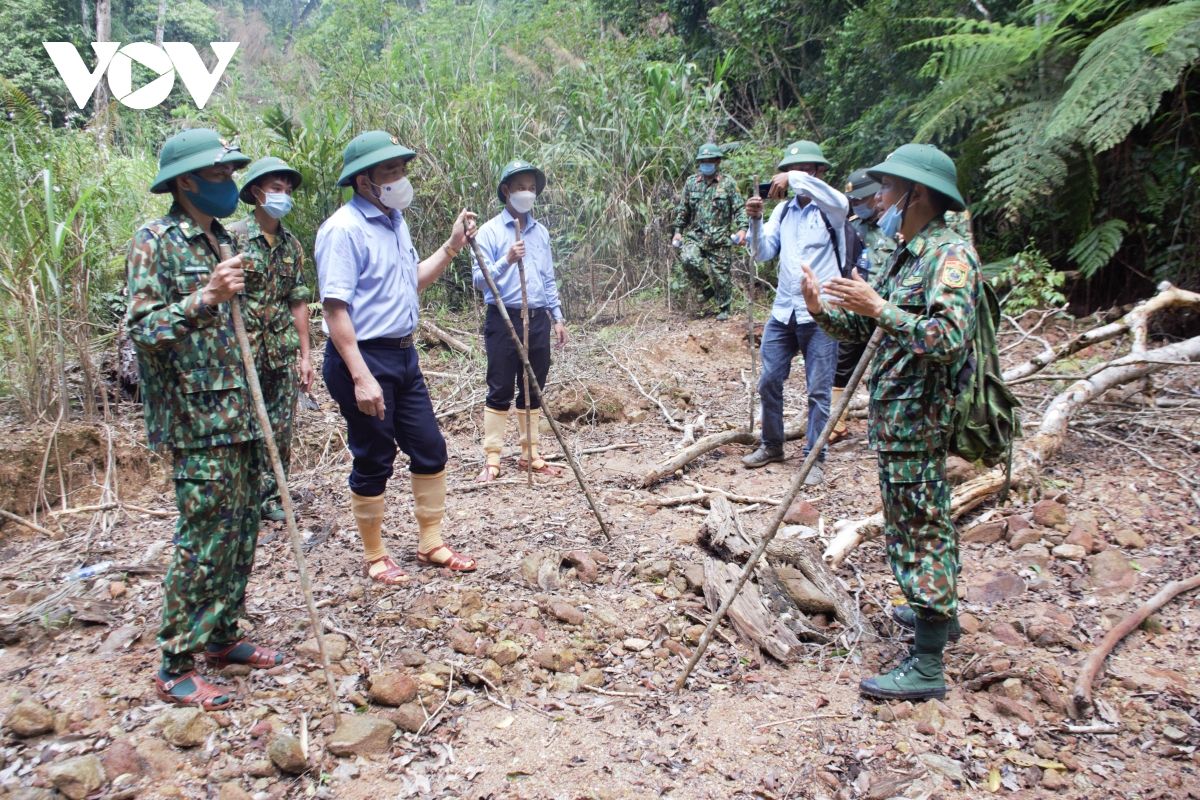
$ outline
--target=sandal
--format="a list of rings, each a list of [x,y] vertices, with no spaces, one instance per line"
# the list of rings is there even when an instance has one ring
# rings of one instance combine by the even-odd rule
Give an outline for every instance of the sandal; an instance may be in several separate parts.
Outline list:
[[[207,682],[193,670],[166,681],[159,675],[155,676],[156,689],[159,699],[172,704],[183,706],[198,706],[207,712],[225,709],[233,704],[234,699],[216,686]],[[193,691],[182,695],[173,693],[174,689],[189,680],[193,681]]]
[[[450,549],[447,545],[442,544],[425,553],[418,551],[416,558],[418,565],[425,566],[440,567],[454,571],[465,572],[475,571],[477,564],[474,558],[463,556]],[[451,555],[443,562],[434,561],[431,556],[441,550],[445,550]]]
[[[484,483],[491,482],[499,478],[501,471],[500,466],[496,464],[485,464],[480,473],[475,480],[475,483]]]
[[[381,557],[365,564],[363,570],[364,577],[388,585],[401,585],[406,583],[411,579],[394,560],[391,556],[386,554]],[[383,564],[385,568],[373,574],[371,572],[371,567],[377,564]]]
[[[834,444],[847,438],[851,435],[850,431],[848,427],[845,427],[840,429],[836,428],[831,432],[827,440],[827,444]]]
[[[532,471],[534,474],[555,477],[561,475],[561,469],[551,465],[544,460],[538,459],[534,464]],[[518,460],[518,467],[521,472],[528,470],[528,461],[522,458]]]
[[[220,669],[230,665],[246,665],[254,669],[268,669],[284,664],[284,655],[274,650],[256,645],[243,638],[227,646],[214,649],[208,649],[205,654],[206,664],[215,669]],[[235,657],[234,651],[239,647],[249,651]]]

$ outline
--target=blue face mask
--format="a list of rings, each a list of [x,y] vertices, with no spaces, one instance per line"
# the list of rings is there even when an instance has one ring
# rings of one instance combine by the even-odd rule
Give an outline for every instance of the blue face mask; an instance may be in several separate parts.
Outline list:
[[[853,212],[860,220],[868,220],[874,215],[874,206],[872,202],[855,203],[852,207]]]
[[[716,174],[717,166],[715,163],[701,163],[698,168],[701,175],[706,177],[710,177]]]
[[[270,216],[275,219],[280,219],[288,214],[293,206],[293,201],[290,194],[283,192],[270,192],[265,194],[265,198],[261,205],[264,211]]]
[[[890,238],[895,238],[901,228],[903,216],[899,201],[887,209],[879,220],[877,224],[881,231]]]
[[[236,210],[238,201],[238,190],[236,185],[230,177],[219,181],[209,181],[192,172],[191,177],[198,186],[198,191],[184,191],[184,195],[200,212],[218,218],[222,218],[230,215]]]

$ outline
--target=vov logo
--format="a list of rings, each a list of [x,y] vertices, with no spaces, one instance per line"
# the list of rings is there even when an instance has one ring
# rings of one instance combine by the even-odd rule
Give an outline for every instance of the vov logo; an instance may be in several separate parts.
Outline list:
[[[176,73],[180,77],[197,107],[203,109],[238,47],[239,42],[211,42],[210,46],[218,59],[215,68],[210,72],[193,45],[185,42],[164,42],[161,47],[150,43],[92,42],[91,46],[96,56],[96,67],[89,70],[75,46],[69,42],[42,42],[79,109],[84,107],[105,73],[113,96],[126,107],[143,110],[157,106],[165,100],[174,88]],[[146,85],[133,89],[132,66],[135,61],[158,75]]]

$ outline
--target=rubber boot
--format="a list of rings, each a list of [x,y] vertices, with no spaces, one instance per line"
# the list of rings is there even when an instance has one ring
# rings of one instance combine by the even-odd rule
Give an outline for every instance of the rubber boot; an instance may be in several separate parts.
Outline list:
[[[428,555],[444,544],[442,537],[442,522],[445,511],[446,485],[445,469],[440,472],[430,475],[412,473],[411,477],[414,502],[414,515],[418,524],[419,534],[418,553]]]
[[[529,428],[527,437],[525,409],[515,409],[520,437],[520,447],[521,453],[520,460],[521,468],[524,469],[526,464],[532,463],[533,469],[537,471],[545,467],[546,463],[540,456],[538,448],[541,409],[534,408],[529,410]]]
[[[387,551],[382,542],[382,526],[385,510],[385,501],[383,493],[377,496],[364,496],[351,492],[351,508],[360,537],[363,543],[365,559],[369,562],[374,562],[386,555]]]
[[[837,419],[828,441],[831,444],[841,440],[847,436],[848,430],[845,420],[845,413]],[[831,410],[837,406],[844,392],[844,388],[832,387],[831,403],[830,406]]]
[[[908,631],[915,630],[916,613],[913,607],[906,605],[892,607],[891,614],[892,618],[896,624]],[[961,638],[962,630],[956,613],[950,619],[948,634],[948,641],[955,642]]]
[[[483,447],[485,455],[485,472],[480,476],[480,480],[484,480],[484,474],[488,475],[487,480],[492,480],[499,477],[504,435],[507,426],[508,412],[485,407],[484,414],[484,424]]]
[[[860,682],[860,693],[867,697],[883,700],[910,700],[943,699],[947,692],[943,670],[943,651],[947,641],[950,622],[949,618],[939,617],[926,618],[918,616],[916,620],[915,641],[909,656],[890,672],[874,676]]]

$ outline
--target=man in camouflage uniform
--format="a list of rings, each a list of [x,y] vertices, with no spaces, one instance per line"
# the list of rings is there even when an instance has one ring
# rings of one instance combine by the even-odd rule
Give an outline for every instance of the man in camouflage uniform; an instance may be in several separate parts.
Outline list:
[[[885,234],[877,225],[879,214],[876,205],[876,193],[881,189],[880,184],[868,175],[864,168],[851,174],[845,188],[845,193],[851,204],[851,216],[847,219],[863,244],[863,249],[855,268],[865,281],[872,284],[895,250],[896,244],[893,238]],[[851,375],[866,346],[865,341],[839,343],[837,369],[834,377],[831,401],[831,408],[837,406]],[[837,422],[828,440],[831,444],[841,440],[850,433],[844,415]]]
[[[233,699],[194,672],[193,653],[203,651],[209,666],[218,669],[233,662],[262,668],[283,663],[281,654],[246,642],[238,632],[247,581],[252,568],[259,522],[258,474],[266,468],[228,304],[245,286],[242,255],[222,261],[219,248],[233,241],[217,219],[235,212],[238,192],[231,173],[249,161],[236,147],[225,144],[213,130],[193,129],[171,136],[164,144],[151,192],[172,194],[174,201],[167,215],[146,224],[134,234],[127,260],[129,333],[138,351],[149,444],[172,454],[178,516],[173,559],[164,579],[163,618],[158,638],[163,660],[155,682],[162,700],[212,709],[228,706]]]
[[[277,157],[264,157],[250,165],[239,192],[240,199],[254,208],[252,214],[228,227],[245,259],[246,292],[244,309],[247,332],[253,348],[264,399],[285,473],[289,466],[296,403],[300,391],[308,392],[314,377],[309,354],[310,350],[308,302],[312,295],[304,280],[304,252],[298,239],[280,222],[292,208],[292,192],[301,185],[301,174]],[[282,522],[285,518],[273,470],[263,470],[261,496],[262,518]]]
[[[901,216],[898,253],[873,286],[860,278],[838,278],[820,285],[811,270],[805,270],[804,299],[815,320],[839,340],[864,340],[876,324],[885,332],[870,373],[869,440],[877,452],[887,548],[891,569],[915,614],[915,642],[907,658],[893,671],[861,681],[860,690],[866,696],[882,699],[920,699],[945,696],[942,655],[957,608],[956,584],[959,560],[957,537],[950,513],[950,488],[944,475],[955,396],[954,380],[973,337],[982,278],[976,249],[945,223],[945,211],[961,211],[966,207],[957,187],[955,163],[932,145],[911,144],[902,146],[868,172],[882,183],[882,205],[897,208]]]
[[[732,282],[733,240],[744,245],[748,220],[734,179],[719,172],[723,153],[717,145],[706,142],[697,152],[698,173],[688,178],[682,191],[673,223],[674,234],[671,245],[681,249],[680,258],[685,277],[706,301],[712,300],[718,308],[717,320],[728,320],[732,301]]]

